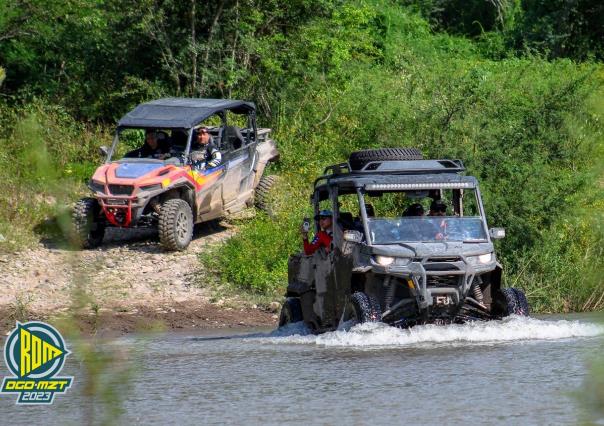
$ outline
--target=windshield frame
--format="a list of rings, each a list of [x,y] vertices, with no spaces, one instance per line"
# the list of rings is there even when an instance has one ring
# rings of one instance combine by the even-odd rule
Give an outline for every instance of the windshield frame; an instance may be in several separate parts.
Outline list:
[[[116,160],[112,159],[118,145],[121,132],[128,129],[135,129],[146,130],[146,128],[140,127],[127,127],[123,126],[117,128],[114,134],[113,140],[104,163],[106,164],[110,163],[114,161],[120,161],[125,158],[120,158]],[[187,141],[185,149],[183,153],[183,158],[188,159],[192,143],[193,129],[182,129],[174,128],[173,130],[185,130],[187,134]]]
[[[366,213],[366,205],[364,196],[366,192],[364,188],[357,186],[356,191],[358,199],[365,237],[366,244],[369,246],[379,245],[381,244],[375,244],[371,237],[371,233],[369,227],[369,219]],[[471,190],[475,191],[475,195],[479,211],[479,216],[469,216],[471,217],[480,218],[486,240],[462,242],[467,244],[482,243],[491,243],[491,238],[488,231],[488,227],[480,190],[478,184]],[[450,185],[446,188],[445,188],[438,185],[434,185],[427,189],[451,189]],[[415,241],[418,243],[426,243],[421,241]],[[405,192],[403,191],[390,191],[393,192]],[[457,189],[469,189],[461,187]],[[390,243],[394,245],[399,243]]]

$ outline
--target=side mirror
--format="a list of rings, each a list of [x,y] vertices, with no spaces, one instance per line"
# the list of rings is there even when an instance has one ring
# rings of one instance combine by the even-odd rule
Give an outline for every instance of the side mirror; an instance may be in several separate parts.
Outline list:
[[[98,151],[101,156],[106,157],[107,157],[109,152],[109,148],[108,147],[103,145],[99,147],[99,151]]]
[[[489,232],[491,239],[503,239],[505,236],[506,235],[505,230],[504,228],[492,228],[488,230],[490,231]]]
[[[362,240],[362,234],[358,231],[352,230],[348,230],[344,232],[343,238],[344,240],[349,242],[360,243]]]

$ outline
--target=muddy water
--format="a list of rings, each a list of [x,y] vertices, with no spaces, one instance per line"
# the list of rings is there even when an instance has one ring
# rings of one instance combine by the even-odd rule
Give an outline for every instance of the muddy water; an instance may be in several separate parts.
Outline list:
[[[530,318],[514,318],[501,322],[479,323],[460,326],[425,326],[402,331],[373,323],[319,336],[309,335],[302,326],[275,331],[253,330],[192,335],[173,333],[149,337],[131,336],[106,343],[107,350],[129,358],[102,373],[103,383],[114,380],[108,389],[118,389],[124,411],[118,423],[127,424],[405,424],[577,424],[582,416],[574,391],[582,387],[589,355],[601,352],[604,330],[595,316]],[[16,407],[13,396],[0,396],[0,419],[16,424],[99,423],[115,404],[104,405],[83,397],[83,370],[73,355],[63,371],[75,376],[75,386],[65,396],[58,396],[52,407]],[[129,381],[117,371],[124,366],[133,367]],[[120,385],[121,378],[131,386]]]

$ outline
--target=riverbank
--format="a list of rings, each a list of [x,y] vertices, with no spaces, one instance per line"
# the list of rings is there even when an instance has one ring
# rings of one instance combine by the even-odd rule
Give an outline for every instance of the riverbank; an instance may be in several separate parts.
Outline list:
[[[260,306],[242,296],[221,294],[215,287],[215,275],[205,269],[199,258],[207,254],[210,248],[233,235],[235,228],[226,222],[206,224],[196,227],[194,239],[186,252],[165,253],[159,244],[156,233],[152,231],[108,230],[103,246],[95,250],[74,251],[63,248],[51,242],[44,242],[33,248],[0,256],[0,331],[4,334],[14,327],[15,321],[42,320],[60,323],[68,318],[83,334],[119,335],[133,331],[248,326],[270,326],[276,324],[279,307],[277,301]]]
[[[8,334],[15,326],[15,320],[26,321],[39,320],[49,322],[62,330],[64,326],[88,336],[92,335],[106,337],[114,337],[134,332],[192,330],[263,326],[269,327],[277,325],[277,314],[268,310],[252,307],[234,308],[196,301],[186,301],[182,303],[173,303],[161,305],[135,305],[128,308],[122,307],[104,308],[97,312],[89,310],[73,313],[66,310],[61,312],[51,311],[45,312],[41,311],[29,312],[20,318],[16,317],[14,306],[0,306],[0,331],[2,335]]]

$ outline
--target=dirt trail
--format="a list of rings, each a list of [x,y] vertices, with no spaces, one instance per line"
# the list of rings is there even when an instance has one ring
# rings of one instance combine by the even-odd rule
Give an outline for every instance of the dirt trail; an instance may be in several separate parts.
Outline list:
[[[102,247],[94,250],[72,251],[48,245],[6,255],[0,255],[0,329],[14,328],[14,319],[48,318],[74,311],[75,305],[84,330],[92,328],[108,332],[126,332],[159,321],[171,328],[275,324],[275,314],[252,308],[236,308],[223,306],[224,302],[210,303],[210,291],[203,285],[206,272],[198,259],[207,249],[231,236],[235,229],[224,223],[197,225],[192,243],[185,252],[163,252],[155,232],[148,230],[108,230]]]

